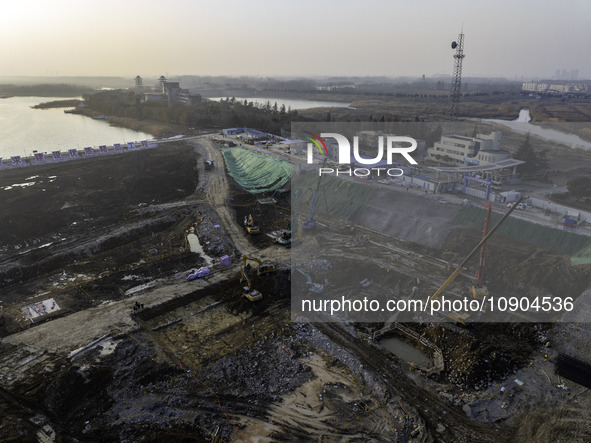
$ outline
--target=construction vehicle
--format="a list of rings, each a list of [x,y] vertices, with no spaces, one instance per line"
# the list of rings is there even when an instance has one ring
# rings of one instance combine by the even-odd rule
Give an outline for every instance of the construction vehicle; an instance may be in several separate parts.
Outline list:
[[[244,226],[248,233],[251,234],[258,234],[260,233],[260,229],[255,225],[254,220],[251,214],[247,215],[249,216],[245,216],[244,221]]]
[[[247,261],[250,260],[255,262],[258,264],[257,273],[259,275],[263,275],[269,273],[277,271],[275,265],[267,263],[263,263],[262,261],[256,258],[243,255],[243,263],[242,267],[247,271],[248,271],[251,265],[247,265]]]
[[[475,248],[469,253],[448,278],[437,290],[434,294],[427,299],[427,304],[438,297],[455,279],[465,268],[464,267],[466,264],[478,251],[487,241],[516,208],[526,197],[522,195],[518,199],[502,218],[499,221],[483,238]],[[449,317],[464,325],[466,324],[465,320],[467,320],[470,314],[462,313],[456,315],[448,314]]]
[[[302,222],[302,228],[306,230],[310,230],[316,227],[317,223],[313,218],[314,209],[317,203],[320,184],[322,176],[320,174],[319,176],[317,184],[313,197],[312,202],[307,220]],[[322,167],[324,167],[326,163],[327,159],[325,159]]]
[[[275,241],[274,242],[283,246],[290,247],[292,242],[291,220],[288,224],[287,229],[280,229],[266,234]]]
[[[265,234],[273,239],[274,243],[279,244],[283,246],[290,247],[292,242],[292,235],[290,230],[281,229]]]
[[[252,288],[250,280],[248,277],[246,269],[242,265],[240,266],[241,272],[241,278],[240,282],[246,281],[247,286],[243,286],[243,290],[242,297],[246,298],[252,302],[262,299],[263,295],[259,291]]]
[[[297,266],[295,266],[295,270],[296,270],[302,274],[307,280],[308,290],[311,292],[317,293],[321,293],[324,289],[324,285],[318,283],[314,283],[310,275],[307,273],[301,268]]]
[[[275,243],[288,247],[291,246],[292,240],[292,234],[290,230],[284,230],[275,237],[274,236]]]

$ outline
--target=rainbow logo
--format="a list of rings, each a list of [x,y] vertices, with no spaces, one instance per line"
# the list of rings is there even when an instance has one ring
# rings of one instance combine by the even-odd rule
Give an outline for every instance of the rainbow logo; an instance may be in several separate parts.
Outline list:
[[[306,131],[304,131],[308,134],[312,135],[314,138],[310,137],[305,137],[309,140],[316,145],[322,154],[325,153],[328,155],[328,151],[326,146],[323,140],[317,135],[313,133]],[[321,147],[321,144],[323,148],[324,146],[324,153]]]

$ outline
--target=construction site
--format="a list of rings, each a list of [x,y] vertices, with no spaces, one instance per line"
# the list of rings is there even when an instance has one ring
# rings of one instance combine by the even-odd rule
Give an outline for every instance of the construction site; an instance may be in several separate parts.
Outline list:
[[[209,134],[158,143],[157,147],[112,156],[5,170],[0,175],[3,200],[0,264],[0,441],[30,442],[117,441],[141,442],[280,441],[412,442],[591,441],[591,375],[589,311],[591,267],[585,259],[573,264],[572,257],[589,257],[591,242],[584,223],[577,233],[556,229],[554,215],[531,209],[526,217],[515,206],[467,199],[453,193],[445,195],[354,178],[323,177],[279,146],[228,146],[226,135]],[[301,300],[362,299],[432,300],[436,296],[481,298],[485,297],[570,299],[574,306],[545,317],[515,310],[489,321],[486,312],[442,312],[439,316],[375,314],[355,317],[345,313],[303,312]]]

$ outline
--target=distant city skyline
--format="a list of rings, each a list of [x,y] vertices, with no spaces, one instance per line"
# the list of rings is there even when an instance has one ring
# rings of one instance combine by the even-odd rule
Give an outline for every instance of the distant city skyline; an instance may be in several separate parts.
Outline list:
[[[150,0],[84,0],[22,0],[4,4],[0,16],[0,37],[2,41],[0,76],[89,76],[156,77],[166,72],[171,77],[183,75],[274,76],[434,76],[451,74],[453,63],[451,44],[463,27],[465,38],[464,76],[469,77],[504,77],[510,79],[555,78],[558,74],[565,79],[587,79],[591,77],[591,61],[588,56],[588,43],[591,39],[591,1],[572,0],[558,4],[555,0],[489,1],[449,0],[445,2],[418,0],[412,2],[395,0],[343,1],[303,0],[298,2],[257,0],[246,2],[230,0],[216,2],[181,0],[158,2]]]

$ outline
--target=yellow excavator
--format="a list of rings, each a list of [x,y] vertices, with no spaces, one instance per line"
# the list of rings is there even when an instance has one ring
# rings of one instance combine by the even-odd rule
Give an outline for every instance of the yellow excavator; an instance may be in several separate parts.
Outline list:
[[[242,276],[240,282],[246,281],[247,286],[243,286],[243,292],[242,296],[246,298],[252,302],[262,299],[263,295],[259,291],[252,288],[250,280],[247,274],[247,270],[241,265],[240,267]]]
[[[254,220],[251,214],[247,215],[249,216],[245,216],[244,221],[244,226],[248,233],[251,234],[259,234],[260,232],[259,228],[255,225]]]
[[[254,261],[258,264],[257,273],[258,275],[262,275],[276,271],[275,265],[267,263],[264,263],[260,260],[256,258],[243,255],[243,264],[242,266],[246,272],[248,270],[247,263],[248,260]]]

